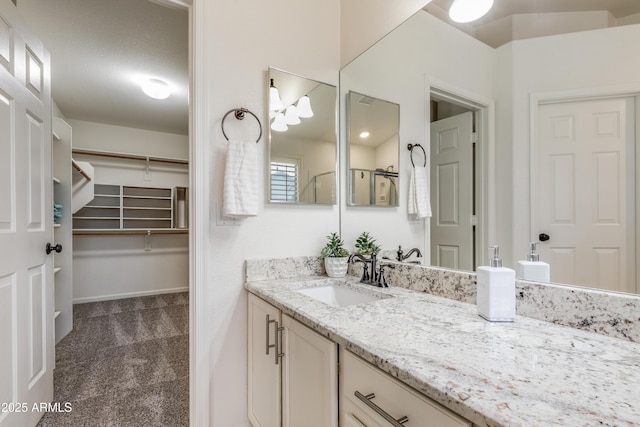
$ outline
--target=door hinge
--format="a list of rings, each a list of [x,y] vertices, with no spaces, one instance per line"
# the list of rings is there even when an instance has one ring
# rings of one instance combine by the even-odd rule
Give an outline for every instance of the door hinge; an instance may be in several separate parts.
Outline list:
[[[477,132],[473,132],[472,135],[472,143],[474,143],[474,144],[478,142],[479,141],[479,137]]]
[[[471,225],[473,226],[477,226],[478,224],[478,219],[477,215],[471,215]]]

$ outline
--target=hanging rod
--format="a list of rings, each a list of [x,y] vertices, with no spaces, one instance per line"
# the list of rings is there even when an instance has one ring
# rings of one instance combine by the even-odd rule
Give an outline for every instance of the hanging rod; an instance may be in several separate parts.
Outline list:
[[[175,164],[187,165],[189,164],[188,160],[172,158],[147,156],[134,154],[114,152],[101,151],[97,150],[83,149],[73,149],[71,152],[75,154],[108,157],[127,159],[133,160],[150,161]]]
[[[72,162],[72,166],[86,179],[90,181],[91,181],[92,178],[87,173],[73,158],[71,161]]]
[[[153,235],[158,234],[186,234],[190,233],[188,229],[150,229],[152,230],[144,229],[129,229],[131,230],[121,229],[73,229],[73,235],[145,235],[149,234]]]

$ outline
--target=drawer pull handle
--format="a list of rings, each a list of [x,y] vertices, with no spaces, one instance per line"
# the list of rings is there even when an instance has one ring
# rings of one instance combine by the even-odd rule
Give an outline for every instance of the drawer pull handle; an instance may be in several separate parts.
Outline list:
[[[354,394],[355,396],[387,421],[394,427],[405,427],[404,424],[409,421],[409,417],[405,416],[398,419],[394,418],[384,410],[370,400],[375,399],[375,395],[376,394],[372,393],[365,395],[356,390]]]

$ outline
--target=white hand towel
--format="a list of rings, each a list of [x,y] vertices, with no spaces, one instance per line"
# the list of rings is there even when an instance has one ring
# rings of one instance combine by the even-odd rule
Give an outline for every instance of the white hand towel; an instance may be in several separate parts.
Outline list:
[[[426,167],[413,167],[410,179],[408,203],[408,214],[415,214],[418,219],[432,216],[429,192],[429,179]]]
[[[228,148],[225,168],[223,196],[223,216],[232,217],[245,217],[257,215],[258,201],[257,158],[257,144],[253,141],[244,142],[231,139],[228,142]]]

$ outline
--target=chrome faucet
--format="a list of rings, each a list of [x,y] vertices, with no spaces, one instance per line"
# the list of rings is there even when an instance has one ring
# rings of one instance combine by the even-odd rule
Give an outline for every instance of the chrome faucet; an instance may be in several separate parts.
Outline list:
[[[396,260],[401,262],[405,260],[415,253],[418,258],[422,257],[421,251],[417,248],[413,248],[405,255],[404,255],[401,247],[400,244],[398,248]]]
[[[363,262],[363,274],[360,282],[380,287],[389,287],[384,276],[384,267],[394,268],[394,266],[389,264],[381,265],[377,270],[377,254],[374,250],[368,258],[360,253],[354,253],[349,256],[348,262],[350,263]],[[371,268],[371,274],[369,274],[369,265]]]

